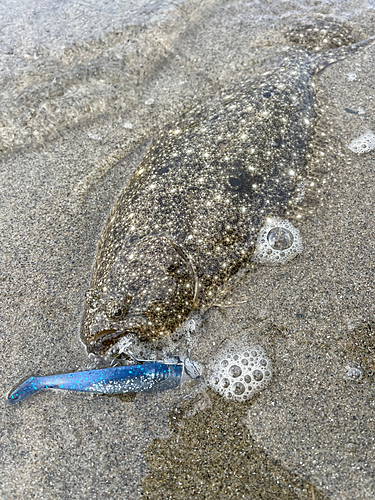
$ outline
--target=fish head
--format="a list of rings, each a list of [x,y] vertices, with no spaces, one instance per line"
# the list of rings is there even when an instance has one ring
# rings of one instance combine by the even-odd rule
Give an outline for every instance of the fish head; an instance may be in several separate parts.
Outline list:
[[[195,270],[186,253],[165,235],[147,236],[120,251],[102,283],[102,287],[95,287],[86,293],[86,309],[83,323],[82,338],[91,353],[103,354],[127,334],[134,334],[142,341],[154,341],[171,334],[186,318],[194,307],[197,296],[198,284]],[[93,282],[95,286],[95,274]]]

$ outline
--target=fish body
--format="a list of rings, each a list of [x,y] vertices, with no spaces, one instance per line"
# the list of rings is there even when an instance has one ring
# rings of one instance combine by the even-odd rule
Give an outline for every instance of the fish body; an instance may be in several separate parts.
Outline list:
[[[251,260],[259,231],[269,217],[288,217],[300,196],[298,187],[308,177],[307,154],[315,114],[313,75],[328,65],[343,58],[361,45],[357,44],[350,48],[346,47],[312,55],[300,49],[276,71],[263,76],[255,83],[246,83],[233,91],[223,93],[206,105],[198,106],[163,134],[142,160],[111,213],[100,240],[95,264],[91,290],[87,293],[82,338],[91,352],[102,354],[126,334],[136,334],[141,341],[155,341],[172,333],[187,317],[192,310],[210,302],[219,288],[242,267]]]
[[[8,403],[13,404],[21,401],[44,389],[52,389],[99,394],[119,394],[143,392],[163,391],[175,388],[182,382],[199,378],[201,370],[197,364],[189,360],[182,362],[151,362],[137,365],[123,366],[44,376],[31,376],[8,395]]]

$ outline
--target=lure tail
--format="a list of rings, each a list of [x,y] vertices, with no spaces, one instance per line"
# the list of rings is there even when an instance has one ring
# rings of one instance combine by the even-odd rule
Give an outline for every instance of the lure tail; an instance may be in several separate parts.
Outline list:
[[[88,374],[95,371],[90,372],[82,372],[43,376],[31,376],[9,394],[8,399],[8,403],[11,404],[18,403],[42,390],[47,389],[73,390],[74,391],[85,391],[89,390],[89,382],[83,387],[81,377],[77,377],[77,374]],[[86,378],[86,381],[90,380]]]
[[[46,377],[39,377],[31,376],[18,387],[9,394],[8,399],[8,403],[11,404],[17,403],[29,397],[43,389],[47,387],[43,384],[41,379]]]

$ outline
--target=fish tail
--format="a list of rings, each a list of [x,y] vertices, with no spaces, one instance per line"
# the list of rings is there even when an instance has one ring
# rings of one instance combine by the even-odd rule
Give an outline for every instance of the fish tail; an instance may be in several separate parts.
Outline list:
[[[345,59],[351,55],[361,50],[374,44],[375,42],[375,36],[371,36],[371,37],[356,43],[350,45],[328,50],[311,55],[310,60],[310,66],[312,74],[316,74],[318,73],[330,65]]]
[[[310,70],[313,75],[321,71],[329,65],[344,59],[360,50],[373,44],[375,40],[374,36],[366,37],[367,35],[358,31],[352,24],[336,19],[330,15],[316,14],[285,25],[283,36],[287,41],[292,43],[292,46],[303,48],[309,55]]]

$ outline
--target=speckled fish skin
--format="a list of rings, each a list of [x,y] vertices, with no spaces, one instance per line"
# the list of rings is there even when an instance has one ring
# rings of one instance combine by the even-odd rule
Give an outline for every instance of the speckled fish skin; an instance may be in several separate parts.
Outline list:
[[[331,63],[344,58],[362,45],[368,42],[312,55],[300,49],[276,71],[265,75],[255,84],[244,84],[235,91],[225,93],[206,106],[198,106],[179,123],[171,127],[151,148],[137,169],[111,213],[99,243],[91,291],[87,293],[82,335],[89,351],[102,354],[128,333],[136,334],[141,341],[154,341],[171,334],[187,317],[192,309],[210,301],[219,287],[251,259],[257,236],[267,217],[276,216],[288,218],[298,194],[298,184],[308,177],[306,153],[315,112],[313,75]]]

